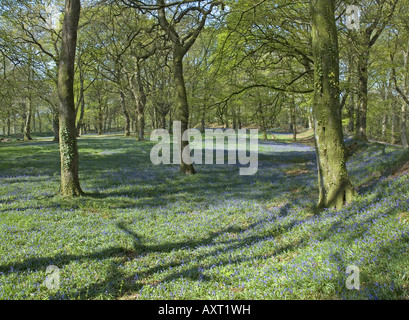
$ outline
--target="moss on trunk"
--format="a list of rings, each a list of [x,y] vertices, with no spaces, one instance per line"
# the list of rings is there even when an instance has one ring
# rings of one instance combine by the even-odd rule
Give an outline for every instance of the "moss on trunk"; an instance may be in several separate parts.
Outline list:
[[[318,208],[333,207],[341,208],[344,204],[352,201],[354,193],[346,168],[346,152],[343,139],[339,84],[339,62],[338,41],[334,15],[335,5],[335,0],[311,0],[312,20],[312,40],[314,60],[314,106],[315,128],[316,148],[318,169],[319,191]]]
[[[66,0],[65,15],[63,24],[61,50],[59,62],[58,75],[59,111],[59,136],[61,164],[61,174],[60,191],[63,196],[78,196],[83,194],[79,181],[79,159],[76,134],[77,134],[76,126],[75,122],[76,118],[74,96],[73,86],[74,82],[74,69],[77,31],[80,13],[80,0]]]
[[[189,117],[189,108],[183,72],[183,54],[181,53],[182,49],[179,49],[175,44],[174,55],[174,79],[177,96],[177,102],[179,115],[181,123],[181,128],[182,134],[188,129]],[[190,145],[187,141],[180,141],[180,145],[179,149],[181,162],[180,167],[180,172],[187,174],[196,174],[195,170],[192,164],[186,164],[183,160],[182,151]]]

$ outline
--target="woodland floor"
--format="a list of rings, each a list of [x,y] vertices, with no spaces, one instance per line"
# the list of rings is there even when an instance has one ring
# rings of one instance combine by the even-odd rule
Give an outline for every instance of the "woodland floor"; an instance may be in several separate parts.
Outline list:
[[[259,170],[255,176],[240,176],[237,165],[204,165],[196,167],[198,175],[182,176],[175,165],[152,166],[149,155],[153,144],[113,134],[101,136],[87,135],[79,138],[81,186],[88,195],[77,199],[64,199],[58,196],[59,170],[59,147],[48,138],[38,138],[34,141],[5,143],[0,146],[0,299],[409,299],[409,155],[400,148],[374,143],[364,145],[349,159],[348,168],[357,193],[356,200],[342,211],[328,210],[318,213],[314,210],[317,194],[315,154],[308,137],[300,137],[302,143],[292,144],[290,135],[277,134],[274,140],[259,143]],[[360,290],[349,290],[346,286],[346,268],[352,264],[360,268]],[[45,283],[46,268],[51,265],[59,267],[60,289],[48,289]]]

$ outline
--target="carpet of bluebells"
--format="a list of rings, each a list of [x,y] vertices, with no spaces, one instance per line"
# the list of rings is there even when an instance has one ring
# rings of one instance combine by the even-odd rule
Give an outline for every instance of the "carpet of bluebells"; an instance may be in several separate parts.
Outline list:
[[[278,142],[260,142],[259,171],[255,176],[240,176],[237,165],[202,165],[196,167],[198,175],[182,176],[175,165],[152,165],[149,156],[153,143],[113,136],[84,136],[79,140],[81,185],[87,196],[76,199],[67,199],[59,197],[59,146],[46,139],[39,139],[28,143],[16,142],[0,145],[0,299],[409,299],[409,176],[393,174],[393,170],[407,155],[402,149],[378,144],[365,145],[349,159],[348,167],[357,195],[355,202],[339,211],[327,210],[318,213],[314,208],[317,198],[315,151],[307,145]],[[359,267],[359,290],[347,289],[347,266]],[[46,268],[52,265],[59,267],[59,288],[50,288],[46,282]]]

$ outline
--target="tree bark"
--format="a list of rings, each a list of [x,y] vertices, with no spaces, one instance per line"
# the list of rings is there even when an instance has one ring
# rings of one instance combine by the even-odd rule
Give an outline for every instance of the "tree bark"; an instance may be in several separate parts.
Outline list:
[[[31,71],[32,64],[31,57],[30,55],[28,66],[28,90],[25,105],[25,119],[23,133],[23,140],[26,141],[32,140],[31,136],[31,132],[32,110],[32,102],[31,91],[32,73],[32,69]]]
[[[387,121],[388,119],[386,114],[384,114],[382,118],[382,122],[381,137],[382,141],[386,141],[386,135],[387,125]]]
[[[401,140],[403,148],[406,149],[409,147],[408,143],[407,134],[407,127],[406,129],[407,123],[407,103],[405,102],[402,103],[401,112]]]
[[[398,85],[395,67],[392,68],[392,76],[395,86],[396,91],[397,91],[403,100],[401,111],[400,128],[401,138],[401,142],[404,149],[406,149],[409,147],[407,137],[407,131],[406,127],[407,119],[407,107],[409,103],[408,92],[407,88],[408,82],[408,77],[407,73],[408,63],[409,52],[404,52],[404,66],[405,74],[403,82],[404,89],[401,89]],[[393,62],[393,56],[391,55],[392,64]]]
[[[346,152],[343,139],[339,84],[339,57],[337,31],[334,17],[335,9],[335,0],[311,0],[312,26],[312,42],[314,61],[314,99],[315,137],[318,171],[319,193],[318,208],[335,207],[339,209],[353,200],[354,191],[349,179],[346,167]]]
[[[7,118],[7,136],[10,136],[11,132],[11,124],[10,115],[10,111],[8,111],[7,114],[8,115]]]
[[[188,103],[183,71],[183,55],[180,48],[175,43],[174,58],[173,63],[174,75],[175,87],[177,95],[177,102],[178,108],[181,124],[181,128],[182,134],[188,129],[189,117],[189,107]],[[195,170],[192,164],[187,164],[183,162],[182,151],[190,144],[186,141],[179,141],[179,149],[181,162],[180,165],[180,172],[187,174],[196,174]]]
[[[133,94],[136,105],[136,121],[137,141],[144,141],[145,129],[145,110],[147,99],[144,87],[141,76],[141,72],[139,63],[137,60],[135,63],[136,68],[136,72],[135,76],[137,84],[136,87],[132,81],[132,78],[129,79],[131,90]]]
[[[124,126],[125,136],[128,137],[131,135],[130,126],[130,117],[128,112],[126,108],[126,105],[125,94],[123,90],[120,91],[121,103],[122,111],[124,116],[125,122]]]
[[[218,5],[218,2],[210,3],[209,11],[202,8],[193,6],[185,10],[179,17],[181,20],[183,16],[188,14],[190,10],[194,11],[196,10],[201,11],[202,15],[197,26],[189,32],[188,36],[182,40],[175,28],[175,24],[168,21],[166,16],[164,0],[156,0],[156,4],[159,6],[158,13],[158,20],[159,24],[173,43],[173,66],[175,87],[177,96],[177,103],[180,114],[181,127],[182,133],[189,128],[189,109],[183,71],[183,58],[195,42],[203,29],[208,15],[210,14],[214,6]],[[182,155],[182,151],[189,148],[189,143],[186,141],[179,141],[181,162],[180,167],[180,172],[187,174],[196,174],[193,165],[184,163]]]
[[[367,134],[366,130],[367,124],[367,115],[368,93],[368,74],[369,52],[369,38],[365,37],[364,42],[361,46],[362,48],[359,55],[358,60],[358,87],[357,104],[356,125],[355,138],[362,141],[367,141]]]
[[[291,123],[293,138],[293,142],[296,142],[297,138],[297,132],[296,115],[296,109],[294,95],[292,95],[290,108]]]
[[[23,137],[24,141],[27,141],[32,140],[31,133],[31,129],[32,109],[32,102],[31,97],[27,97],[26,100],[26,107],[25,120],[24,124]]]
[[[56,110],[53,114],[52,126],[54,135],[53,141],[55,142],[59,142],[59,112],[57,111]]]
[[[61,47],[58,72],[59,115],[59,134],[61,162],[61,182],[60,191],[63,196],[79,196],[83,194],[79,181],[79,158],[76,134],[76,119],[73,84],[74,86],[74,70],[76,47],[78,23],[81,9],[80,0],[65,0],[65,14],[62,31]]]
[[[80,77],[80,93],[79,97],[80,109],[80,113],[78,121],[76,126],[77,136],[78,137],[82,136],[81,135],[81,130],[83,123],[83,119],[85,111],[85,102],[84,85],[84,81],[83,72],[80,67],[79,75]]]

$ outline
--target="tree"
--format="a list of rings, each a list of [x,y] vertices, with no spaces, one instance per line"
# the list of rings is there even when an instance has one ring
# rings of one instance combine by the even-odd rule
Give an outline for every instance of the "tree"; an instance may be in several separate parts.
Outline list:
[[[338,39],[335,21],[335,0],[311,0],[312,30],[312,46],[314,61],[314,88],[313,109],[315,121],[315,128],[316,148],[318,167],[319,196],[318,207],[321,208],[335,206],[339,208],[353,199],[354,192],[349,179],[346,167],[346,152],[343,140],[339,85],[339,62]]]
[[[157,0],[158,10],[158,20],[161,27],[166,33],[173,45],[173,71],[177,100],[178,109],[181,123],[181,131],[184,132],[188,129],[189,119],[189,107],[184,76],[183,65],[183,59],[198,37],[205,25],[208,16],[212,11],[215,6],[219,4],[218,2],[211,2],[207,5],[201,6],[200,3],[196,6],[188,6],[182,10],[173,14],[173,18],[170,23],[167,17],[165,7],[165,0]],[[189,145],[188,141],[184,141],[183,139],[179,139],[180,167],[180,172],[187,174],[195,174],[195,170],[192,164],[185,163],[182,154],[183,150],[188,149]],[[189,32],[185,36],[181,36],[180,31],[176,30],[176,25],[181,22],[183,18],[191,18],[195,12],[197,16],[193,18],[195,26],[190,28]]]
[[[75,54],[76,50],[77,32],[81,9],[80,0],[65,0],[65,15],[63,23],[61,46],[58,68],[58,83],[59,105],[59,127],[61,166],[61,194],[64,196],[79,196],[83,194],[79,181],[79,159],[77,142],[76,119],[74,95]]]
[[[381,0],[368,3],[363,3],[361,11],[363,15],[362,24],[357,32],[351,32],[351,36],[355,44],[357,52],[357,77],[358,83],[357,100],[356,127],[355,138],[363,141],[367,141],[367,118],[368,96],[368,69],[371,49],[377,41],[386,27],[392,19],[398,0]],[[364,7],[363,5],[368,4]]]

